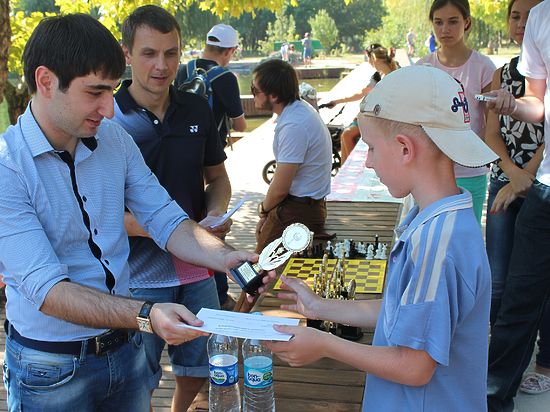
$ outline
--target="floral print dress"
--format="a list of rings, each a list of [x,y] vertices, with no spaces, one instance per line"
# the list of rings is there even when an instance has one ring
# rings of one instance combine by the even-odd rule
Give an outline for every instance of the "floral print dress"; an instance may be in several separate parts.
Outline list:
[[[544,143],[544,126],[542,122],[532,123],[528,123],[516,120],[509,116],[499,115],[500,129],[501,136],[504,141],[509,155],[511,159],[517,166],[521,167],[529,161],[533,156],[538,147]],[[508,63],[504,65],[501,74],[501,87],[508,89],[516,98],[524,96],[525,91],[525,77],[518,72],[517,65],[520,57],[515,57]],[[497,163],[493,163],[491,170],[491,179],[503,182],[508,182],[509,180]]]

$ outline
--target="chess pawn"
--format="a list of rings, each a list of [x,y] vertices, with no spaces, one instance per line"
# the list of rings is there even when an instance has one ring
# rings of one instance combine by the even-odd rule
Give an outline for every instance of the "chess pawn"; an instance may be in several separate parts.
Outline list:
[[[379,246],[376,250],[375,254],[374,259],[381,259],[382,245],[379,245]]]

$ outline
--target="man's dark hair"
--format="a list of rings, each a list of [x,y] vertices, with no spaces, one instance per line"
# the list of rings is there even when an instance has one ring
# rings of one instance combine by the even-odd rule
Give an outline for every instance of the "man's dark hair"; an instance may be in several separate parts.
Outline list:
[[[40,66],[45,66],[59,78],[59,89],[65,92],[76,77],[80,77],[95,73],[109,79],[117,79],[121,77],[126,67],[124,54],[118,42],[105,26],[91,16],[84,14],[69,14],[69,15],[50,17],[41,21],[31,35],[25,47],[23,55],[24,74],[31,94],[35,93],[37,89],[35,78],[35,71]]]
[[[294,68],[288,63],[282,60],[272,59],[258,65],[253,71],[254,77],[259,88],[265,94],[276,96],[278,103],[283,103],[285,106],[295,101],[300,99],[297,74]]]
[[[176,29],[176,31],[181,44],[181,32],[180,27],[174,16],[164,9],[155,5],[147,5],[135,9],[124,21],[121,28],[122,38],[122,44],[126,46],[128,50],[132,51],[136,30],[140,27],[144,26],[149,27],[164,34],[169,33]]]

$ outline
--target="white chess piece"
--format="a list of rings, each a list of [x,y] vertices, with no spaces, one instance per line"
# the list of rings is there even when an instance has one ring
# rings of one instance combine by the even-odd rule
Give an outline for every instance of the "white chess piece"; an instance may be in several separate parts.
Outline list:
[[[366,259],[368,260],[372,260],[374,257],[374,246],[371,244],[369,244],[367,248]]]
[[[380,243],[377,249],[376,248],[374,259],[381,259],[382,246]]]
[[[385,242],[382,246],[380,255],[380,259],[384,260],[387,259],[387,245]]]

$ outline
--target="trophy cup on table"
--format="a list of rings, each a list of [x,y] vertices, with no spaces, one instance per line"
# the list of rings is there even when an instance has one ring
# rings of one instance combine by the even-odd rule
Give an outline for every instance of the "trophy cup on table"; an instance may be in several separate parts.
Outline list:
[[[281,237],[276,239],[267,245],[260,254],[258,263],[254,264],[247,261],[236,267],[229,269],[235,280],[245,292],[254,295],[262,284],[263,274],[259,274],[262,270],[267,271],[277,268],[289,259],[293,253],[297,253],[306,249],[310,244],[313,238],[313,233],[304,225],[300,223],[294,223],[285,228]]]

